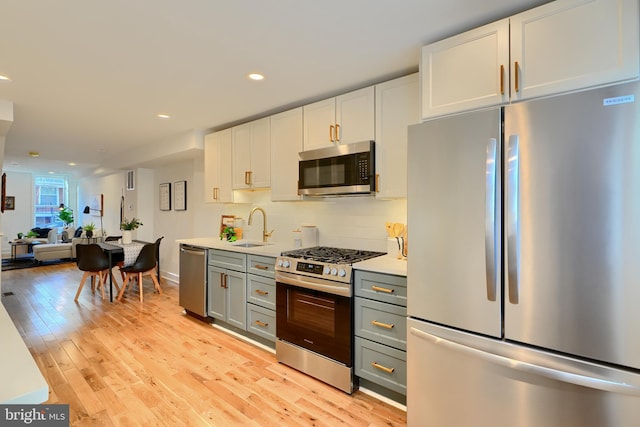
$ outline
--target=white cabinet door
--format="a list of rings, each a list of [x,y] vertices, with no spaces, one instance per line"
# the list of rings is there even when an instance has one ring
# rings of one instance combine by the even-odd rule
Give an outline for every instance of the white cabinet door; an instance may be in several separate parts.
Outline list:
[[[303,107],[304,135],[304,150],[308,150],[326,147],[338,144],[345,144],[370,140],[375,140],[375,87],[371,86],[344,94],[337,97],[316,102]]]
[[[233,193],[231,187],[231,128],[221,131],[206,135],[204,145],[204,196],[205,202],[233,202]]]
[[[272,201],[300,200],[298,193],[298,153],[303,150],[302,136],[303,132],[303,111],[302,107],[271,116],[271,197]]]
[[[271,177],[271,154],[270,117],[265,118],[254,121],[252,129],[251,152],[251,175],[250,180],[252,188],[266,188],[270,187]]]
[[[509,64],[509,19],[499,21],[426,46],[422,47],[420,66],[422,99],[421,108],[421,115],[423,119],[505,103],[509,100],[508,88]]]
[[[270,184],[270,126],[269,117],[236,126],[232,128],[233,189],[267,188]]]
[[[344,94],[336,97],[336,113],[335,124],[337,128],[335,131],[337,144],[345,144],[371,140],[375,140],[375,87],[371,86]]]
[[[639,13],[637,0],[565,0],[552,2],[526,12],[511,17],[511,100],[520,100],[637,78],[639,71],[639,34],[638,27]]]
[[[377,179],[376,186],[378,198],[405,198],[407,194],[407,159],[408,125],[420,123],[419,104],[419,75],[416,73],[411,75],[376,85],[376,169]]]
[[[335,126],[335,98],[331,98],[303,106],[304,118],[304,150],[309,150],[331,146],[334,144],[334,133],[333,126]]]

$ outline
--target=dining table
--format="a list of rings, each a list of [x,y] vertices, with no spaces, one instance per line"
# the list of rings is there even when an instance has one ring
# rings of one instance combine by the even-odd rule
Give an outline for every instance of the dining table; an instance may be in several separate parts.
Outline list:
[[[135,241],[129,244],[99,242],[97,243],[107,256],[110,267],[109,282],[109,296],[110,302],[113,302],[113,274],[111,270],[115,265],[113,264],[124,260],[124,265],[125,267],[133,264],[137,258],[138,255],[147,242],[139,241]]]

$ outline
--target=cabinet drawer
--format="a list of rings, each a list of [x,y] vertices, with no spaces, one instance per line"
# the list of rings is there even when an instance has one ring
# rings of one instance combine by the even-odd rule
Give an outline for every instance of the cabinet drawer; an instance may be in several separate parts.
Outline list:
[[[356,336],[355,341],[355,374],[360,377],[366,379],[396,392],[406,395],[406,352],[391,348]]]
[[[274,279],[249,274],[247,277],[247,302],[249,302],[263,307],[268,309],[275,310],[276,298],[276,287]]]
[[[275,278],[275,265],[276,259],[272,257],[261,256],[257,255],[247,255],[247,272],[253,274],[271,278]]]
[[[399,306],[383,303],[366,299],[359,297],[355,297],[355,335],[403,350],[406,350],[406,308]]]
[[[271,310],[249,303],[247,305],[247,331],[267,339],[273,342],[276,340],[276,322],[275,311]]]
[[[213,249],[208,250],[208,264],[222,268],[227,268],[235,271],[246,272],[246,255],[243,253],[228,251]]]
[[[375,300],[407,307],[406,306],[407,288],[407,281],[406,277],[356,270],[355,275],[355,295]]]

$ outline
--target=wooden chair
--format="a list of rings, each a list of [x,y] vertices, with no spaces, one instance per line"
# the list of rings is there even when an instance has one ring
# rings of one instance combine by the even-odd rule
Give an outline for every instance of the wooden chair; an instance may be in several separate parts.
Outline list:
[[[139,290],[140,302],[143,302],[143,276],[150,276],[158,293],[163,294],[156,275],[157,255],[157,248],[159,241],[158,242],[145,244],[133,265],[121,269],[125,276],[124,282],[117,297],[118,300],[121,300],[127,287],[132,281],[137,280]]]
[[[77,302],[82,289],[88,277],[91,277],[91,283],[92,293],[95,293],[95,279],[98,278],[98,287],[101,291],[102,299],[105,298],[104,288],[106,275],[111,274],[111,267],[107,256],[99,245],[95,244],[78,244],[76,247],[76,260],[78,268],[84,272],[74,299]],[[118,289],[118,286],[114,279],[114,283]]]

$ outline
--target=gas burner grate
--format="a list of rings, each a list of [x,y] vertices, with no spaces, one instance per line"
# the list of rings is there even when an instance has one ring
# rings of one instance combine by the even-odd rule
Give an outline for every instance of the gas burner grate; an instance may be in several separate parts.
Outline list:
[[[327,247],[318,246],[316,247],[304,248],[283,252],[282,256],[335,264],[350,264],[386,254],[382,252],[367,251],[354,249]]]

